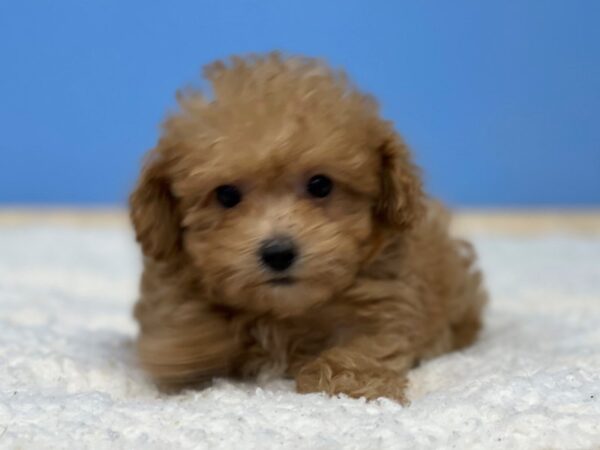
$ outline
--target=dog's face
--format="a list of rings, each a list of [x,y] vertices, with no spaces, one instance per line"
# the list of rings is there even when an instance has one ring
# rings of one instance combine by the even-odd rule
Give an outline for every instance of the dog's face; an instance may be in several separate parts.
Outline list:
[[[173,260],[185,254],[192,262],[210,299],[244,310],[271,312],[280,316],[299,314],[316,304],[326,302],[351,285],[363,266],[378,251],[386,232],[406,229],[418,213],[421,198],[420,183],[404,146],[387,124],[379,119],[373,102],[348,88],[344,81],[313,61],[285,60],[272,56],[251,62],[236,61],[231,68],[218,63],[207,71],[215,92],[215,99],[209,103],[195,93],[181,99],[181,112],[167,120],[164,134],[131,199],[133,222],[145,254],[155,259]]]
[[[350,285],[371,247],[374,230],[371,208],[378,189],[377,178],[379,162],[374,153],[362,150],[364,142],[351,140],[352,133],[330,130],[319,135],[317,123],[313,129],[307,124],[284,137],[277,136],[285,124],[274,121],[258,132],[258,137],[236,136],[236,130],[220,130],[219,134],[230,138],[216,143],[210,150],[189,148],[186,152],[199,154],[198,159],[189,157],[170,187],[182,206],[183,246],[203,275],[205,284],[215,297],[241,308],[276,311],[280,314],[291,314],[324,300]]]

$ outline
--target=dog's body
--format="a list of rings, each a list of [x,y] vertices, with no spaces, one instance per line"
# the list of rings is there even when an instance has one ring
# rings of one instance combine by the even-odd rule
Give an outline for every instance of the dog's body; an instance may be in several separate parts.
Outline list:
[[[206,71],[214,90],[214,100],[208,101],[195,92],[181,98],[181,111],[166,122],[163,136],[146,167],[131,200],[132,220],[145,256],[140,298],[135,313],[140,323],[139,351],[142,363],[162,386],[184,386],[202,382],[216,376],[288,375],[295,378],[298,391],[337,393],[373,398],[384,396],[405,402],[406,372],[422,359],[471,344],[476,337],[485,296],[470,244],[449,237],[447,213],[422,193],[420,178],[404,145],[389,123],[379,119],[375,102],[350,87],[344,77],[309,59],[286,59],[274,54],[247,60],[235,59],[230,67],[218,62]]]

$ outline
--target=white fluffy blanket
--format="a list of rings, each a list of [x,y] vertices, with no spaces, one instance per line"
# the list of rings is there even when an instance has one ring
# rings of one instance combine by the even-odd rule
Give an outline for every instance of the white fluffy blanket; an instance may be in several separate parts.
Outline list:
[[[260,385],[217,380],[211,389],[174,396],[160,395],[136,366],[131,342],[137,330],[130,313],[135,296],[139,267],[138,254],[128,230],[117,226],[82,228],[63,226],[0,227],[0,448],[143,449],[209,448],[255,449],[278,448],[303,449],[446,449],[567,449],[600,448],[600,236],[550,235],[526,238],[504,235],[474,235],[493,298],[482,338],[473,348],[428,362],[411,373],[411,406],[406,408],[387,400],[371,402],[318,395],[296,395],[289,380]]]

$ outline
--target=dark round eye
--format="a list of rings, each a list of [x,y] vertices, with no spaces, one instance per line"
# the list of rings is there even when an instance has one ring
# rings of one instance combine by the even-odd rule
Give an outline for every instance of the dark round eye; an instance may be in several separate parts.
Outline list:
[[[216,196],[218,201],[223,207],[228,208],[232,208],[236,206],[240,202],[242,198],[242,194],[236,186],[230,185],[223,185],[216,188]]]
[[[309,179],[306,187],[307,191],[311,196],[319,198],[323,198],[329,195],[333,187],[333,183],[331,179],[324,175],[315,175]]]

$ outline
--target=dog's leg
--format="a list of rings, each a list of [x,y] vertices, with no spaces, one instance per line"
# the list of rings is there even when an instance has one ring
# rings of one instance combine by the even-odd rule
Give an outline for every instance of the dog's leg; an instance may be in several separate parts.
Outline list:
[[[232,362],[239,352],[239,347],[234,335],[229,328],[228,322],[222,318],[206,311],[203,315],[180,321],[172,320],[142,331],[138,339],[138,352],[142,365],[155,379],[161,388],[175,389],[194,384],[206,383],[216,376],[225,376],[230,373]]]
[[[415,354],[410,352],[401,337],[392,335],[377,336],[361,337],[342,347],[335,347],[324,352],[318,357],[301,368],[296,376],[296,384],[298,392],[304,393],[313,392],[325,392],[331,395],[344,394],[353,397],[364,397],[370,400],[380,397],[387,397],[404,404],[408,403],[405,393],[407,382],[406,373],[415,363]]]

